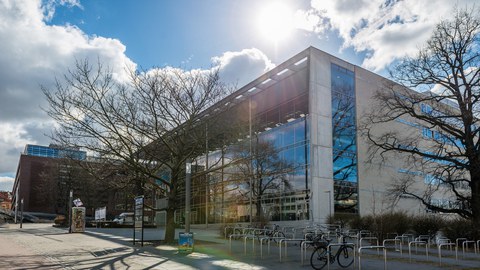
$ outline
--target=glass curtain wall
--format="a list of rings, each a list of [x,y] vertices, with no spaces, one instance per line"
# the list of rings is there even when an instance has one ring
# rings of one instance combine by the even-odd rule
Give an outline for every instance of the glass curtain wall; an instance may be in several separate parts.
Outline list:
[[[230,116],[238,116],[236,120],[231,120],[247,124],[248,128],[242,129],[236,143],[229,143],[222,148],[209,152],[208,159],[209,168],[219,168],[208,174],[208,183],[203,185],[205,192],[201,192],[202,187],[198,189],[200,196],[205,196],[207,201],[192,207],[192,212],[202,213],[207,209],[208,223],[224,223],[257,221],[261,222],[291,220],[305,220],[309,218],[308,194],[309,134],[308,95],[306,71],[290,77],[271,86],[250,97],[229,111]],[[205,156],[197,160],[199,165],[205,164]]]
[[[333,162],[334,200],[335,212],[341,212],[358,213],[357,153],[356,134],[355,91],[355,81],[353,72],[332,63],[331,70],[332,108]]]

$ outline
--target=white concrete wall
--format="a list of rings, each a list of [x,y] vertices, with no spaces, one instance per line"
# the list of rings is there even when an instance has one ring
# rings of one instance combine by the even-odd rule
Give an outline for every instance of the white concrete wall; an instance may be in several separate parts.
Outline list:
[[[311,150],[310,157],[310,174],[309,181],[311,192],[311,201],[310,208],[311,220],[315,222],[324,222],[329,213],[333,213],[333,179],[332,144],[332,121],[331,98],[331,71],[330,56],[319,51],[312,50],[310,61],[309,94],[309,111],[311,119],[310,136],[310,146]],[[329,202],[329,196],[332,201]]]

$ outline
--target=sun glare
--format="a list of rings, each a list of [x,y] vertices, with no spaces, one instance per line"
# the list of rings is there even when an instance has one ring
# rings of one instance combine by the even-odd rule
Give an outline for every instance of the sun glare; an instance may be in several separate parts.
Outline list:
[[[258,28],[261,35],[265,38],[274,42],[277,42],[286,39],[289,35],[292,29],[292,12],[289,7],[281,3],[277,2],[264,7],[259,14],[258,23]]]

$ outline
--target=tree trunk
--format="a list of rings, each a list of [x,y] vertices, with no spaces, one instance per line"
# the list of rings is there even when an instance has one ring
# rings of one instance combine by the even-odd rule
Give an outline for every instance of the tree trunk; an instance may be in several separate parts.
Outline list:
[[[165,232],[165,242],[168,243],[174,243],[175,241],[175,222],[174,217],[175,209],[170,207],[168,207],[167,210],[167,218]]]
[[[258,222],[262,222],[263,218],[263,214],[261,200],[261,196],[257,196],[256,199],[256,221]]]
[[[471,193],[472,197],[471,201],[472,221],[476,224],[474,225],[480,226],[480,175],[476,176],[472,174],[471,185]]]

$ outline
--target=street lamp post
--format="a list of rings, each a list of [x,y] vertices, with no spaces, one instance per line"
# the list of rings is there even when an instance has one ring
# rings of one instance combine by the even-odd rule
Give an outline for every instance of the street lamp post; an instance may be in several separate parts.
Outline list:
[[[185,193],[186,191],[185,198],[185,232],[188,233],[190,232],[190,210],[191,204],[190,206],[191,194],[191,163],[190,159],[186,159],[186,170],[185,189]]]
[[[24,204],[24,200],[22,197],[21,201],[21,205],[20,220],[20,228],[23,228],[23,214]]]
[[[69,233],[73,232],[72,231],[71,228],[71,224],[72,216],[71,218],[72,212],[72,208],[73,194],[73,190],[70,190],[69,194],[68,211],[68,221]]]

